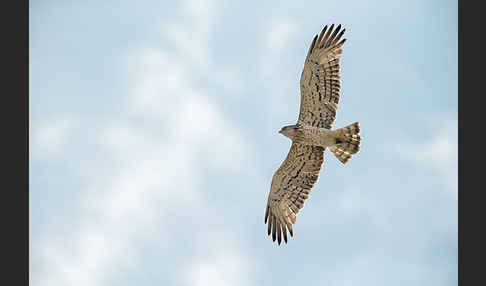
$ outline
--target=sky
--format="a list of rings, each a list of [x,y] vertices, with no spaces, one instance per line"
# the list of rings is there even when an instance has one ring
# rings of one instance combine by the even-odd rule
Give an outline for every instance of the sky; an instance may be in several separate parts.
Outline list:
[[[30,286],[81,285],[175,285],[179,286],[227,285],[457,285],[457,85],[457,2],[453,1],[220,1],[216,0],[154,1],[30,1],[29,15],[30,167],[29,256]],[[346,30],[341,65],[341,98],[334,127],[339,128],[359,120],[362,138],[361,151],[344,166],[327,150],[320,177],[298,218],[289,244],[277,245],[267,236],[264,216],[271,179],[289,151],[291,141],[277,132],[282,126],[296,123],[300,101],[299,79],[309,45],[325,24],[342,24]]]

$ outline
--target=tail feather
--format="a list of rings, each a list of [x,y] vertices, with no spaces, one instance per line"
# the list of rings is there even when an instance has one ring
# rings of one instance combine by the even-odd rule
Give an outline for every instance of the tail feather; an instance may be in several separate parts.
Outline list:
[[[338,158],[338,160],[344,164],[355,154],[359,152],[360,148],[361,138],[359,134],[360,130],[359,121],[352,124],[334,131],[336,134],[337,139],[336,142],[338,144],[329,147],[330,151]]]

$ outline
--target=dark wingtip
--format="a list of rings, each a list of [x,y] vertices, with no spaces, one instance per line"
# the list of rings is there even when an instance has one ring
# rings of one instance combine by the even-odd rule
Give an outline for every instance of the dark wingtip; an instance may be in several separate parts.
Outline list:
[[[316,34],[312,41],[310,46],[309,49],[308,54],[309,54],[315,49],[316,45],[316,41],[318,37],[318,35]]]
[[[293,236],[293,229],[291,224],[289,224],[288,227],[289,232],[291,236],[292,238]]]
[[[328,25],[325,25],[321,31],[322,36],[327,30],[328,28]]]
[[[337,36],[335,42],[338,42],[343,35],[346,30],[347,29],[345,29],[341,30],[341,31]]]

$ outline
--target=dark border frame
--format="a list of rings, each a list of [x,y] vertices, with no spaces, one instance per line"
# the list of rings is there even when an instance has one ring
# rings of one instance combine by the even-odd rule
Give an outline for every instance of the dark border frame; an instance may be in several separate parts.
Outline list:
[[[1,282],[5,285],[29,285],[29,165],[29,73],[29,1],[9,1],[3,3],[1,22],[2,50],[2,67],[4,72],[2,77],[3,93],[1,97],[3,111],[1,115],[1,121],[5,131],[1,137],[3,153],[2,192],[2,233],[1,237],[5,240],[2,244],[4,250],[2,254],[4,264]]]
[[[483,233],[484,224],[482,220],[485,201],[478,197],[485,192],[484,182],[481,180],[484,175],[484,168],[481,160],[483,143],[482,129],[485,113],[483,100],[486,96],[484,91],[485,73],[482,61],[484,52],[482,41],[484,37],[483,27],[484,11],[480,5],[473,7],[471,1],[458,1],[458,280],[460,285],[484,285],[479,281],[484,281],[483,268],[484,262],[481,256],[485,249],[481,247],[486,237]]]
[[[4,180],[2,216],[4,222],[2,236],[6,240],[3,244],[5,251],[4,261],[6,266],[3,272],[2,282],[7,280],[6,285],[29,285],[29,143],[29,1],[10,1],[3,7],[2,28],[2,44],[4,59],[3,63],[4,77],[2,82],[5,86],[2,98],[4,110],[1,121],[7,131],[0,141],[4,144]],[[479,62],[483,57],[484,51],[480,44],[483,33],[479,29],[482,25],[482,9],[470,7],[466,12],[465,1],[458,1],[458,113],[459,133],[458,180],[459,184],[458,217],[458,271],[459,285],[480,285],[482,260],[473,261],[473,256],[482,254],[480,246],[484,236],[479,234],[484,225],[477,219],[482,217],[482,200],[471,197],[484,192],[483,182],[474,182],[473,178],[481,178],[483,169],[481,165],[466,164],[466,160],[482,163],[476,157],[483,144],[481,138],[477,144],[470,144],[470,148],[465,148],[467,141],[477,134],[466,136],[466,128],[472,128],[473,123],[480,123],[484,120],[481,101],[485,97],[483,88],[478,87],[484,80],[484,66]],[[471,40],[469,45],[463,40],[467,38]],[[466,236],[465,229],[470,229],[470,234]],[[473,31],[476,26],[479,31]],[[478,66],[478,72],[473,70]],[[478,83],[477,89],[473,83]]]

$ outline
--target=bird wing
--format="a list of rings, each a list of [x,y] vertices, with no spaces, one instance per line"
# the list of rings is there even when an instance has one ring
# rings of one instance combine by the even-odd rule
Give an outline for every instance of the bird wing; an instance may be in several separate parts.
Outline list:
[[[296,216],[303,207],[305,202],[310,194],[311,190],[318,178],[321,167],[324,160],[324,148],[317,146],[304,145],[297,143],[293,143],[286,158],[280,167],[275,173],[272,180],[265,216],[265,223],[268,223],[268,235],[272,234],[273,242],[278,238],[278,244],[281,244],[282,236],[287,244],[287,229],[292,237],[293,233],[292,225],[296,223]]]
[[[346,39],[340,40],[345,30],[341,30],[341,24],[334,31],[334,24],[327,29],[327,24],[323,29],[320,34],[315,36],[308,51],[300,81],[301,93],[301,102],[298,123],[318,127],[330,129],[335,119],[340,96],[340,55],[342,52],[342,47]]]

